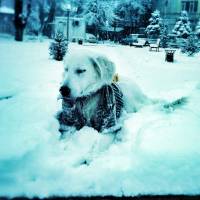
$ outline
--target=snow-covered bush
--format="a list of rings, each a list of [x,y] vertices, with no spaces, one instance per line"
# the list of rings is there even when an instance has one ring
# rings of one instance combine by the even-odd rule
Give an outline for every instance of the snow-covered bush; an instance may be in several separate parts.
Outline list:
[[[146,33],[149,39],[150,38],[158,38],[161,33],[162,27],[163,26],[162,23],[162,18],[160,16],[160,11],[157,10],[155,11],[151,14],[151,18],[149,20],[150,24],[148,25],[146,29]]]
[[[65,38],[62,32],[57,32],[55,38],[55,39],[51,44],[49,49],[50,51],[50,56],[52,56],[54,60],[62,61],[67,51],[68,43],[67,43]]]
[[[192,56],[200,51],[200,50],[197,44],[197,39],[195,35],[193,34],[192,34],[188,37],[186,45],[183,47],[182,46],[181,52],[187,54],[188,56]]]
[[[187,11],[183,11],[182,10],[181,15],[175,25],[173,31],[172,29],[172,33],[176,34],[178,37],[187,38],[190,34],[192,30],[191,31],[190,23]]]
[[[196,31],[195,32],[198,38],[200,39],[200,18],[196,26]]]

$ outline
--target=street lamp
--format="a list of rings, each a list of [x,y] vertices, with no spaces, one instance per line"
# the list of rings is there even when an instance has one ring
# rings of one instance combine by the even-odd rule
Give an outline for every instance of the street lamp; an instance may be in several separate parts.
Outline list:
[[[73,6],[72,8],[71,4],[63,4],[62,6],[63,12],[64,10],[67,14],[67,41],[69,44],[69,24],[70,12],[76,12],[77,11],[77,7]]]
[[[108,40],[108,35],[109,27],[109,23],[107,19],[106,21],[106,25],[105,23],[106,27],[106,40]]]
[[[71,8],[71,4],[63,4],[62,7],[63,10],[67,12],[67,43],[69,43],[69,20]]]

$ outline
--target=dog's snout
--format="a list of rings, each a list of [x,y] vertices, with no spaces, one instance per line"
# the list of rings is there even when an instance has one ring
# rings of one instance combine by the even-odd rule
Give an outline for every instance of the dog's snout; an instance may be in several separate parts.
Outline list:
[[[71,92],[69,87],[67,86],[61,86],[60,91],[61,95],[64,97],[68,97],[70,95],[70,91]]]

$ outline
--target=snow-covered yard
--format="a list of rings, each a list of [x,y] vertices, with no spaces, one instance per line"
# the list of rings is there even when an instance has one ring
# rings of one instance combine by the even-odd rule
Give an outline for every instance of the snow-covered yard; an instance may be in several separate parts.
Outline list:
[[[164,50],[157,52],[149,52],[147,48],[138,48],[123,46],[108,45],[88,46],[69,45],[71,50],[78,48],[87,48],[104,53],[115,62],[120,76],[126,76],[136,82],[147,95],[152,98],[159,98],[171,101],[182,96],[189,96],[188,101],[186,105],[174,111],[168,112],[155,105],[145,107],[137,113],[127,115],[124,120],[124,129],[117,139],[110,135],[102,135],[87,126],[75,134],[67,137],[63,140],[59,140],[58,123],[54,117],[60,106],[57,97],[63,69],[62,62],[57,62],[49,59],[48,50],[49,42],[32,42],[18,43],[8,39],[0,39],[0,196],[11,196],[20,195],[45,197],[51,195],[67,196],[90,195],[101,195],[132,196],[142,194],[200,194],[200,188],[200,87],[200,56],[190,57],[183,55],[177,51],[175,55],[175,63],[167,63],[164,59]]]

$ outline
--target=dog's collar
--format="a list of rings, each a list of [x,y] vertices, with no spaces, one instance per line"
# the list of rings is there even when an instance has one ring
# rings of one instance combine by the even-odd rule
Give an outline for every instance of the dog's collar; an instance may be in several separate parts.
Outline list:
[[[80,101],[81,99],[81,101],[84,100],[89,99],[99,93],[103,88],[104,87],[107,85],[103,85],[101,88],[94,92],[92,92],[86,95],[79,97],[76,98],[76,101]]]

